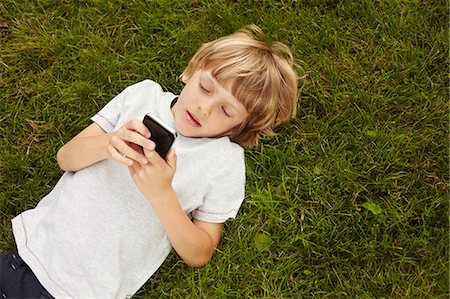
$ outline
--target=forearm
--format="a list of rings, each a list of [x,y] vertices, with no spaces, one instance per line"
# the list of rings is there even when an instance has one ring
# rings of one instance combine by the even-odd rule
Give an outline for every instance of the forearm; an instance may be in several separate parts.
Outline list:
[[[136,185],[152,206],[162,223],[172,245],[182,259],[188,264],[195,267],[202,266],[207,263],[212,256],[220,240],[223,226],[221,223],[212,223],[195,220],[192,222],[186,214],[179,203],[177,196],[172,186],[172,181],[176,167],[176,155],[174,150],[171,150],[165,160],[161,158],[156,151],[144,149],[144,153],[149,162],[144,165],[139,163],[135,163],[129,167],[130,173]]]
[[[57,162],[61,169],[65,171],[77,171],[107,158],[108,158],[107,147],[110,138],[109,134],[104,133],[92,136],[77,136],[61,147],[57,154]]]
[[[166,195],[162,194],[160,199],[156,199],[152,201],[152,205],[164,227],[171,243],[173,247],[180,257],[189,265],[195,267],[199,267],[204,265],[209,261],[213,254],[220,238],[220,232],[218,238],[211,237],[208,233],[197,226],[190,220],[181,207],[174,191],[170,190]],[[221,229],[221,224],[219,224]]]
[[[142,152],[142,148],[154,150],[154,143],[149,140],[150,133],[144,124],[139,120],[135,119],[128,122],[121,126],[119,130],[108,133],[95,122],[90,125],[82,131],[66,144],[58,151],[57,158],[58,163],[61,168],[66,171],[76,171],[108,158],[120,163],[130,166],[134,161],[145,164],[148,162]]]

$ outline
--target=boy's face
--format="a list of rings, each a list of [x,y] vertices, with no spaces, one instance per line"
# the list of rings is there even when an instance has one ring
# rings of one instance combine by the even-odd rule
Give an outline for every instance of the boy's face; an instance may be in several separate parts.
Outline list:
[[[225,136],[229,134],[230,130],[244,122],[248,115],[245,108],[230,92],[230,84],[222,85],[214,78],[209,70],[201,70],[194,73],[190,79],[182,81],[186,84],[179,96],[177,103],[173,106],[172,110],[175,120],[175,125],[178,132],[183,135],[189,137],[212,137]]]

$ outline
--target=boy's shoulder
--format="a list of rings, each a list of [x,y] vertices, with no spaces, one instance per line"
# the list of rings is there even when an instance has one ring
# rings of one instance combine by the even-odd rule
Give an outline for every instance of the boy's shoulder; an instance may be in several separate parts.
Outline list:
[[[126,90],[133,91],[140,90],[144,89],[145,90],[151,89],[152,90],[163,92],[163,90],[160,84],[150,79],[144,79],[144,80],[137,82],[127,87]]]
[[[192,154],[202,160],[214,161],[219,164],[227,161],[234,160],[244,160],[244,149],[238,144],[230,140],[229,137],[201,138],[193,138],[189,137],[179,136],[180,140],[179,141],[180,145],[188,150]]]
[[[172,101],[175,96],[172,92],[164,91],[161,85],[153,80],[149,79],[145,79],[128,86],[123,90],[122,95],[124,99],[124,102],[134,105],[137,103],[139,103],[145,106],[147,103],[151,107],[156,103]]]

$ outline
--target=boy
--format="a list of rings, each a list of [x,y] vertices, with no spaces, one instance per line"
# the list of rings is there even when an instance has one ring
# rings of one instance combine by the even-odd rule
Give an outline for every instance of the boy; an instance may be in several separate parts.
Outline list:
[[[164,91],[155,82],[148,80],[130,86],[112,100],[92,118],[94,122],[62,147],[57,154],[58,164],[65,173],[52,191],[40,201],[36,208],[26,211],[13,219],[13,230],[19,254],[2,256],[0,289],[3,297],[85,297],[122,298],[133,295],[161,265],[173,247],[180,257],[190,266],[199,267],[208,262],[220,241],[223,224],[227,219],[235,217],[244,197],[245,176],[243,147],[254,146],[262,135],[271,135],[275,126],[290,119],[295,114],[297,95],[297,80],[293,67],[293,58],[288,48],[280,43],[269,44],[263,41],[263,33],[257,26],[250,26],[231,35],[203,45],[191,59],[181,78],[185,85],[179,97]],[[178,136],[165,161],[154,150],[156,145],[148,139],[150,133],[140,120],[149,112],[153,113],[178,130]],[[30,278],[20,282],[20,275]]]

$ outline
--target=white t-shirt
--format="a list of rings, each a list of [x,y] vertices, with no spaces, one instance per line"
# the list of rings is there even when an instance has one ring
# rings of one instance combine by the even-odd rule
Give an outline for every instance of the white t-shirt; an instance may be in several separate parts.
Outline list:
[[[161,265],[171,250],[171,245],[160,221],[149,203],[136,187],[126,166],[108,159],[76,172],[66,172],[51,192],[40,201],[36,208],[24,212],[13,219],[13,230],[19,254],[30,267],[44,287],[56,298],[64,297],[81,298],[91,297],[100,298],[122,298],[133,295]],[[189,138],[179,135],[174,144],[177,155],[177,166],[172,185],[186,214],[202,221],[220,223],[235,217],[244,197],[245,176],[244,153],[242,148],[225,137],[219,138]],[[91,118],[107,132],[115,131],[131,119],[142,119],[146,113],[152,112],[174,127],[174,119],[170,109],[170,103],[176,96],[164,91],[154,81],[146,80],[129,87],[113,99],[99,112]]]

